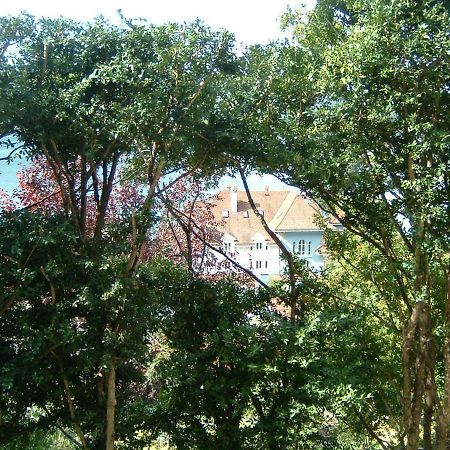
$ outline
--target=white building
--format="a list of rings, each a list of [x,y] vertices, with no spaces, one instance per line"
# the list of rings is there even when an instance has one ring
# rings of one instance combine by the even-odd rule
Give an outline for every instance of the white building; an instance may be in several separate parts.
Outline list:
[[[222,245],[223,250],[244,267],[249,269],[263,281],[267,282],[280,276],[283,270],[284,266],[280,250],[261,224],[260,220],[254,213],[249,202],[245,191],[239,191],[234,187],[230,188],[219,193],[212,211],[216,220],[220,225]],[[264,217],[270,229],[274,231],[290,251],[305,261],[308,266],[315,270],[319,270],[323,267],[324,259],[321,253],[322,243],[322,231],[314,219],[320,214],[320,210],[315,204],[293,191],[270,191],[267,187],[265,191],[255,191],[251,194],[257,208]]]

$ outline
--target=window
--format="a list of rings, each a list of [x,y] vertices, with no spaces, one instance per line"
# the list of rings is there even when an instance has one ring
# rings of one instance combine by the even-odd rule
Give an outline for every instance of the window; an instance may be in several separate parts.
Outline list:
[[[296,253],[296,242],[295,241],[293,242],[292,251],[294,253]]]
[[[305,242],[304,240],[300,240],[298,244],[298,254],[303,255],[305,254]]]
[[[225,252],[231,252],[231,244],[230,242],[226,242],[226,244],[225,242],[223,248]]]
[[[300,240],[298,243],[298,248],[297,253],[300,255],[310,255],[311,253],[311,245],[312,245],[311,241],[306,242],[305,240]],[[295,241],[294,243],[294,254],[295,252]]]
[[[245,218],[249,218],[249,212],[247,211],[243,211],[243,217]]]
[[[261,250],[262,248],[262,242],[258,242],[257,244],[256,242],[256,250]]]
[[[262,262],[260,261],[256,261],[256,268],[258,269],[262,268]]]
[[[268,245],[266,243],[266,250],[268,250]]]
[[[267,270],[268,266],[268,261],[265,261],[265,267]]]

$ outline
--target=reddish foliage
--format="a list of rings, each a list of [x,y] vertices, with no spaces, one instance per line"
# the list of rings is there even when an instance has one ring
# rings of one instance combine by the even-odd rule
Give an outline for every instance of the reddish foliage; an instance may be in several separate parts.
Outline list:
[[[38,210],[45,214],[49,214],[62,211],[63,209],[61,193],[52,170],[46,162],[44,158],[36,158],[30,166],[18,172],[17,175],[19,187],[14,192],[16,203],[18,208],[27,208],[33,211]]]
[[[13,198],[0,188],[0,208],[8,211],[25,208],[34,211],[39,211],[45,215],[64,211],[62,193],[53,171],[45,158],[35,158],[31,165],[17,173],[19,187],[13,191]],[[106,214],[106,223],[117,223],[124,211],[133,208],[137,209],[143,200],[142,190],[136,184],[129,181],[124,181],[114,185]],[[87,200],[86,217],[87,229],[92,233],[95,226],[97,207],[91,187]],[[77,162],[70,172],[80,176],[80,171],[76,168]],[[78,187],[81,182],[76,179],[74,184]]]
[[[165,193],[162,217],[155,235],[147,251],[147,255],[162,255],[169,258],[177,264],[187,265],[193,273],[212,280],[226,276],[244,282],[248,282],[249,278],[239,270],[230,262],[214,251],[211,246],[220,250],[222,246],[220,229],[220,225],[214,216],[212,210],[214,206],[215,196],[210,194],[204,184],[190,177],[191,178],[183,178],[176,183]]]
[[[12,211],[17,208],[14,202],[7,192],[0,188],[0,208],[6,211]]]
[[[248,281],[248,277],[241,272],[230,262],[211,250],[205,242],[219,249],[221,248],[219,225],[212,212],[215,197],[210,195],[204,184],[191,177],[183,177],[162,193],[154,206],[154,211],[159,212],[159,219],[153,233],[142,250],[141,258],[147,261],[156,257],[170,258],[176,264],[186,265],[193,273],[211,279],[226,276],[231,276],[242,281]],[[18,172],[19,187],[14,191],[14,198],[10,197],[6,192],[0,189],[0,208],[9,211],[20,208],[26,208],[32,211],[39,211],[45,215],[64,212],[63,196],[53,171],[45,158],[36,158],[30,166]],[[131,210],[138,211],[145,197],[142,187],[132,181],[124,180],[113,185],[105,217],[105,224],[118,222]],[[87,235],[92,235],[95,228],[98,205],[91,185],[87,196],[86,215]],[[70,170],[78,190],[80,184],[80,172],[76,162]]]

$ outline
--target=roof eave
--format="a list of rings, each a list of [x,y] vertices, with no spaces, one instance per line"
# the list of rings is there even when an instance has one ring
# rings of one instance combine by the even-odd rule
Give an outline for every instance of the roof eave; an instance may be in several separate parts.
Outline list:
[[[278,232],[304,232],[319,231],[323,231],[323,230],[319,228],[309,229],[301,228],[303,229],[277,229],[273,231]]]

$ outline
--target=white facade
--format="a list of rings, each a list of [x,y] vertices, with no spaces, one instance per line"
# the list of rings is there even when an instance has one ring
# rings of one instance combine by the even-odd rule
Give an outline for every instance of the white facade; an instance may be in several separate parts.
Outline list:
[[[230,188],[218,195],[218,200],[214,213],[215,217],[220,218],[222,234],[221,241],[222,250],[244,268],[250,270],[259,278],[266,283],[281,276],[285,269],[285,263],[282,257],[282,252],[264,228],[250,206],[245,192],[239,192],[234,188]],[[264,192],[253,192],[252,196],[257,209],[264,217],[267,224],[276,234],[290,252],[303,261],[312,270],[318,272],[324,267],[324,259],[321,253],[323,232],[316,224],[315,218],[320,212],[316,206],[293,191],[283,191],[269,192],[267,187]],[[220,262],[225,259],[222,255],[216,254]]]
[[[256,234],[254,241],[250,244],[242,244],[238,243],[229,235],[224,235],[222,239],[222,250],[244,268],[251,270],[256,276],[266,283],[281,276],[285,268],[286,264],[282,257],[282,253],[277,244],[267,242],[262,235]],[[299,232],[293,233],[277,233],[278,236],[285,245],[288,250],[298,258],[305,261],[306,265],[311,269],[318,272],[323,268],[324,263],[324,259],[318,250],[322,244],[322,232]],[[217,254],[219,261],[224,259],[223,255]]]

